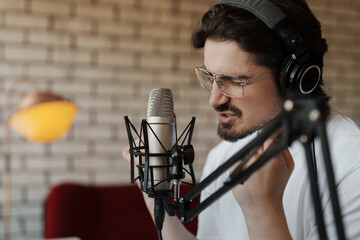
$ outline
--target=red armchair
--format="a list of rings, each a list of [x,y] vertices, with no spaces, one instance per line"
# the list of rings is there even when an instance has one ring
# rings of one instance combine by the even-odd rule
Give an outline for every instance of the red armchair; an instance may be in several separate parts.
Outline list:
[[[145,239],[150,240],[157,240],[157,234],[156,229],[149,213],[143,201],[142,194],[138,187],[134,185],[96,186],[91,186],[79,184],[65,183],[52,188],[45,201],[44,218],[44,238],[55,238],[76,236],[83,240],[116,240],[120,239],[133,240]],[[197,230],[197,218],[191,222],[184,224],[188,229],[195,234]],[[182,195],[192,188],[186,185],[182,185]],[[196,198],[191,204],[198,204],[200,198]]]

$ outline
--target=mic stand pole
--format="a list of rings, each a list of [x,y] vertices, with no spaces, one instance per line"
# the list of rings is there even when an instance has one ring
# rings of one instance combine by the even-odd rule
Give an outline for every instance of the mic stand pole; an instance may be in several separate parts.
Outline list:
[[[289,146],[294,141],[298,139],[303,144],[306,155],[307,162],[316,219],[320,239],[327,240],[327,235],[319,192],[319,187],[317,181],[311,149],[310,143],[317,134],[320,137],[329,187],[330,194],[336,226],[338,239],[346,239],[341,214],[331,162],[324,121],[324,117],[320,113],[321,106],[319,102],[312,99],[293,101],[289,100],[285,102],[284,109],[275,120],[268,125],[258,137],[253,140],[224,163],[185,195],[171,205],[172,209],[176,212],[182,222],[187,222],[191,220],[211,204],[239,183],[244,183],[248,177],[267,162]],[[211,183],[232,166],[242,159],[240,164],[230,175],[229,180],[225,182],[223,186],[191,210],[190,204],[191,200],[198,195]],[[245,169],[244,166],[258,148],[273,134],[279,130],[281,130],[279,142],[275,142],[259,157],[257,161]],[[174,215],[174,211],[169,211],[169,215]]]
[[[335,218],[335,222],[337,229],[338,240],[339,239],[346,239],[345,236],[346,236],[342,220],[340,204],[338,197],[336,186],[334,173],[333,168],[331,161],[329,146],[326,130],[326,127],[324,121],[320,121],[322,122],[319,122],[319,127],[317,131],[318,134],[321,140],[322,146],[322,150],[324,157],[324,164],[326,168],[327,179],[329,183],[329,188],[333,212]]]

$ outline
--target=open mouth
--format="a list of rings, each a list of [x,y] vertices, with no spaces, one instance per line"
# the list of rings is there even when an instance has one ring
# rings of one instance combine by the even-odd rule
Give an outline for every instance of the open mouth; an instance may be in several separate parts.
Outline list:
[[[219,106],[218,106],[214,109],[216,110],[218,114],[218,118],[221,123],[228,124],[233,124],[234,122],[237,118],[241,118],[242,114],[242,112],[237,107],[229,105],[230,104],[224,104]]]
[[[219,113],[218,116],[219,121],[226,124],[230,124],[235,120],[236,116],[235,114],[227,113]]]
[[[226,113],[220,113],[220,115],[222,115],[224,117],[230,117],[234,116],[234,114]]]

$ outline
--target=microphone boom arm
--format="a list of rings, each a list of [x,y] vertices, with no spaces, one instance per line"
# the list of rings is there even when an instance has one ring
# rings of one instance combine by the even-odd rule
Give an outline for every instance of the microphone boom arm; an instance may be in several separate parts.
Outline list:
[[[314,160],[311,151],[311,143],[317,135],[321,140],[324,164],[326,168],[326,173],[336,227],[338,239],[346,239],[344,229],[331,161],[325,126],[325,117],[322,115],[324,103],[313,99],[302,99],[294,102],[289,100],[285,101],[284,109],[279,116],[266,126],[262,132],[253,140],[230,158],[202,181],[183,196],[170,205],[176,212],[182,222],[186,222],[190,221],[210,205],[230,190],[237,184],[243,184],[249,176],[289,146],[296,140],[300,140],[303,145],[306,156],[313,200],[316,218],[320,239],[328,239],[324,219],[317,180],[316,170],[314,166]],[[210,184],[222,174],[241,159],[243,160],[231,174],[223,186],[192,209],[190,205],[191,201],[198,195]],[[244,169],[245,163],[250,159],[253,154],[268,138],[279,130],[281,131],[279,141],[273,142],[265,152],[252,164]]]

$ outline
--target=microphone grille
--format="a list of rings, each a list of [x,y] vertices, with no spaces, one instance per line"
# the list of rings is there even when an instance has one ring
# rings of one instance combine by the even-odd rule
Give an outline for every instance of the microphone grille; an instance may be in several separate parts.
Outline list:
[[[174,115],[173,97],[171,89],[167,88],[156,88],[151,91],[149,96],[147,112],[147,116],[150,117],[173,117]]]

